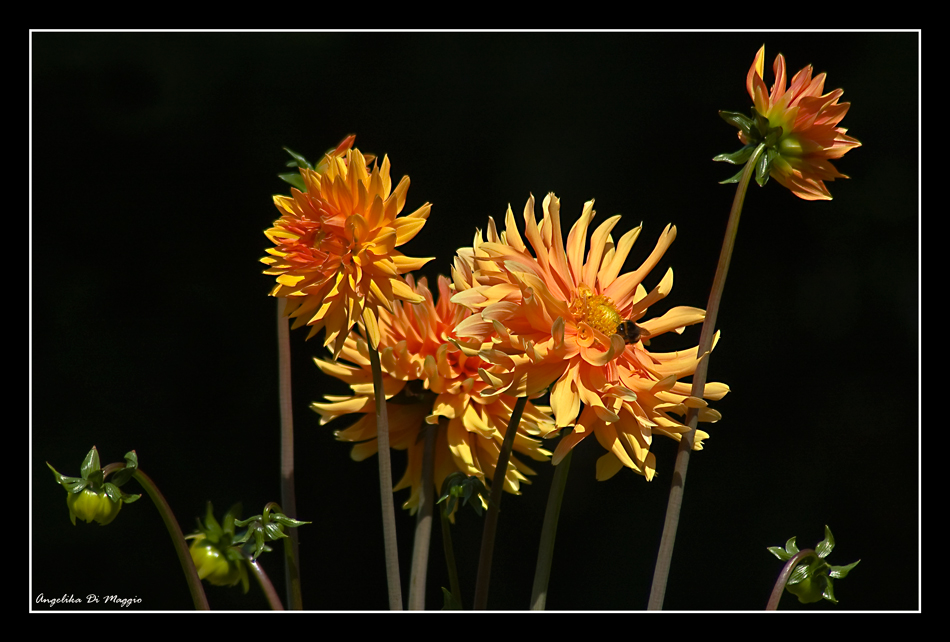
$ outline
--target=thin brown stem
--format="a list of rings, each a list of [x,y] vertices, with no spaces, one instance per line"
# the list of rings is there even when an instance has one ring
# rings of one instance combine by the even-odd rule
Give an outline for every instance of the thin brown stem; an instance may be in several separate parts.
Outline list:
[[[433,467],[435,440],[439,429],[437,425],[424,424],[424,443],[421,484],[416,527],[414,538],[413,555],[410,579],[409,610],[424,610],[427,568],[430,545],[434,504]]]
[[[210,610],[209,604],[183,534],[177,521],[169,505],[155,483],[139,468],[133,474],[133,478],[141,485],[152,500],[159,512],[172,540],[197,610]]]
[[[283,611],[284,607],[272,583],[263,568],[257,560],[246,560],[249,566],[259,584],[267,599],[271,609],[277,611]]]
[[[396,533],[388,418],[379,354],[368,340],[367,345],[372,370],[376,403],[377,439],[385,555],[390,610],[403,610]]]
[[[735,242],[746,191],[759,157],[764,152],[764,144],[758,146],[748,161],[740,178],[727,225],[725,236],[706,310],[697,354],[702,357],[693,375],[691,395],[703,399],[710,355],[719,308]],[[698,424],[698,410],[690,407],[685,420],[690,429],[683,435],[678,448],[665,521],[648,606],[648,610],[661,610],[663,605],[681,507],[690,452],[693,448],[696,428]]]
[[[281,505],[288,517],[296,519],[297,515],[295,498],[293,414],[291,383],[291,359],[288,321],[285,315],[286,297],[277,297],[277,307],[279,391],[281,431]],[[289,529],[289,550],[285,556],[285,573],[287,600],[292,610],[303,610],[300,579],[299,552],[299,537],[296,529]]]
[[[558,519],[573,451],[571,449],[555,468],[543,522],[538,552],[538,556],[530,606],[531,610],[544,610],[546,602],[547,592],[551,569]]]
[[[508,464],[516,432],[521,420],[522,414],[527,402],[527,397],[518,397],[502,445],[492,482],[490,503],[486,517],[483,533],[475,592],[474,610],[483,610],[487,608],[487,603],[495,536],[497,528],[498,516]]]

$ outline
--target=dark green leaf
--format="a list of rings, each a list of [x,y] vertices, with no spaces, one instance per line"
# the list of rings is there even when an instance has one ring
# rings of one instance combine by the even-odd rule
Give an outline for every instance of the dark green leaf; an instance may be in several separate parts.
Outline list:
[[[737,183],[740,179],[744,171],[744,167],[736,174],[730,178],[719,182],[719,184]]]
[[[753,154],[755,147],[751,145],[748,145],[735,152],[720,154],[711,159],[718,162],[727,162],[736,165],[742,165],[746,163]]]
[[[754,122],[748,117],[743,114],[736,112],[724,111],[720,110],[719,114],[725,121],[741,130],[748,135],[750,132]]]
[[[286,173],[284,174],[278,174],[279,178],[280,178],[302,192],[306,192],[306,186],[302,176],[298,173]]]
[[[313,169],[312,165],[301,155],[294,152],[285,146],[283,149],[289,154],[293,157],[297,167],[304,168]],[[287,166],[292,166],[289,162]]]

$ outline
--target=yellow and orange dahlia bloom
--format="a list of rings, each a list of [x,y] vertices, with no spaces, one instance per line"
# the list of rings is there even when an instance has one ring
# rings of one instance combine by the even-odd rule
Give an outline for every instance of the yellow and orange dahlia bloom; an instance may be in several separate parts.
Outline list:
[[[411,258],[394,249],[411,240],[421,230],[432,208],[428,202],[407,216],[398,217],[404,206],[410,181],[406,175],[393,190],[390,177],[390,162],[387,155],[379,166],[368,167],[367,161],[358,149],[351,149],[353,137],[349,137],[337,148],[326,155],[316,169],[299,168],[307,191],[291,188],[291,196],[274,195],[274,202],[281,215],[264,234],[275,246],[266,250],[269,255],[260,260],[269,267],[263,273],[276,276],[277,283],[269,295],[287,298],[287,314],[296,320],[292,327],[311,326],[308,339],[326,327],[326,343],[338,356],[354,323],[362,321],[372,342],[378,343],[377,316],[379,309],[391,310],[394,300],[420,302],[421,298],[406,284],[402,275],[423,266],[431,258]]]
[[[559,442],[551,462],[556,464],[575,446],[592,433],[608,452],[597,461],[597,479],[607,480],[625,466],[650,479],[656,474],[656,458],[649,450],[655,433],[678,440],[690,429],[683,422],[688,407],[696,407],[701,422],[716,422],[721,416],[703,400],[690,395],[691,384],[679,380],[693,374],[701,357],[696,348],[673,352],[654,352],[647,349],[649,340],[669,332],[681,333],[685,326],[703,321],[704,310],[677,306],[658,317],[648,318],[649,307],[667,295],[672,287],[672,270],[668,270],[658,285],[648,292],[642,283],[675,238],[676,228],[668,225],[651,254],[636,271],[620,273],[641,228],[630,230],[615,243],[610,233],[621,217],[612,217],[595,229],[585,256],[588,229],[594,216],[593,201],[588,202],[568,235],[566,248],[562,237],[559,200],[551,193],[543,200],[543,220],[535,221],[533,196],[524,209],[525,235],[534,255],[523,240],[509,206],[504,231],[499,234],[490,218],[485,241],[479,231],[472,248],[460,249],[453,269],[454,301],[474,311],[455,328],[458,347],[488,362],[480,374],[493,391],[535,397],[550,387],[550,401],[557,427],[573,427]],[[707,383],[703,398],[717,400],[729,391],[725,384]],[[697,430],[694,449],[700,449],[708,433]],[[474,341],[479,348],[473,351],[464,341]]]
[[[438,491],[448,475],[458,471],[491,483],[516,398],[493,390],[479,376],[479,370],[489,365],[477,356],[469,356],[458,347],[453,328],[471,312],[451,302],[448,281],[441,276],[438,283],[439,299],[436,304],[424,278],[415,285],[410,275],[406,280],[420,300],[420,304],[396,303],[391,311],[379,310],[380,357],[390,430],[390,447],[408,451],[408,466],[394,490],[412,488],[404,507],[414,513],[418,507],[422,484],[423,430],[437,430],[434,451],[433,483]],[[311,407],[321,415],[321,425],[351,412],[364,415],[347,429],[335,432],[338,440],[356,442],[350,455],[359,461],[378,453],[375,398],[366,341],[352,332],[345,341],[340,357],[343,361],[314,360],[322,371],[351,385],[352,396],[327,396],[325,403],[313,403]],[[539,439],[555,429],[548,409],[527,403],[514,441],[513,450],[537,461],[547,461],[552,453],[542,448]],[[535,472],[512,455],[505,475],[504,490],[519,495],[520,483],[529,483],[526,476]]]
[[[846,135],[847,129],[837,126],[848,111],[850,103],[837,103],[843,92],[841,88],[822,95],[826,76],[824,72],[812,78],[813,69],[810,64],[795,74],[786,89],[786,70],[784,56],[780,53],[773,62],[774,81],[771,92],[767,92],[764,76],[765,45],[757,53],[747,76],[746,86],[757,112],[768,120],[771,127],[782,127],[782,134],[777,144],[778,153],[772,165],[770,176],[804,200],[831,200],[831,194],[823,182],[848,177],[837,171],[830,161],[839,158],[852,149],[861,145],[858,140]],[[750,143],[741,130],[738,136],[743,143]]]

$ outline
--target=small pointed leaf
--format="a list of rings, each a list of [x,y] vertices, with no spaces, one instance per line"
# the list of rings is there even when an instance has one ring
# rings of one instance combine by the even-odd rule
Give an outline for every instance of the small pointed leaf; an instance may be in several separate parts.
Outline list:
[[[86,456],[81,466],[81,475],[83,479],[89,479],[89,475],[96,471],[100,470],[100,459],[96,448],[94,445]]]
[[[861,560],[859,560],[851,564],[844,566],[830,566],[829,576],[836,579],[845,578],[848,574]]]
[[[824,558],[831,553],[835,545],[835,540],[827,524],[825,527],[825,539],[818,543],[815,549],[820,558]]]
[[[313,169],[312,165],[301,155],[294,152],[285,146],[283,149],[289,154],[293,157],[297,167],[304,168]],[[290,162],[287,166],[292,166]]]

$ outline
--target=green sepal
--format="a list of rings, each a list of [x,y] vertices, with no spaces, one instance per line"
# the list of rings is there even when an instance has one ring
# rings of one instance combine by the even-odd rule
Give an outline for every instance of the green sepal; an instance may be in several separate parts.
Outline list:
[[[68,493],[78,493],[85,489],[89,485],[88,481],[81,478],[64,476],[59,473],[47,462],[46,463],[55,476],[56,482],[62,486]]]
[[[129,480],[134,474],[137,469],[138,461],[136,452],[133,450],[125,454],[126,467],[112,475],[111,483],[117,486],[121,486]]]
[[[81,468],[81,478],[88,480],[93,473],[100,470],[100,459],[96,448],[94,445],[84,459]]]
[[[284,150],[293,157],[294,161],[288,161],[286,167],[291,167],[305,168],[313,170],[313,166],[301,155],[291,150],[287,147],[283,147]]]
[[[113,502],[122,501],[126,503],[132,503],[140,499],[141,494],[130,494],[122,492],[113,482],[108,482],[103,485],[102,489]]]
[[[740,129],[747,138],[752,138],[751,133],[753,125],[753,120],[746,116],[740,113],[720,110],[719,114],[726,122]]]
[[[443,605],[442,610],[464,610],[461,604],[449,590],[441,586],[443,594]]]
[[[306,192],[306,186],[302,176],[298,173],[284,173],[277,176],[302,192]]]
[[[242,504],[239,502],[233,505],[224,516],[223,534],[226,535],[233,540],[233,537],[235,533],[235,520],[239,517],[242,510]]]
[[[220,524],[213,515],[213,506],[209,500],[206,505],[206,514],[202,528],[202,522],[199,519],[199,529],[202,530],[211,541],[216,542],[220,541],[224,532]]]
[[[447,514],[451,515],[457,506],[458,500],[462,499],[462,505],[470,505],[478,516],[482,516],[482,501],[491,506],[490,496],[486,487],[478,477],[466,475],[460,471],[456,471],[447,477],[443,484],[441,496],[437,504],[447,500],[445,509]]]
[[[288,517],[281,513],[272,513],[271,518],[277,523],[283,526],[296,527],[312,523],[305,521],[299,521]]]
[[[855,562],[851,564],[844,566],[830,566],[829,575],[831,578],[838,579],[845,578],[848,574],[861,560],[860,559]]]
[[[759,185],[763,186],[768,182],[772,164],[775,159],[779,154],[771,148],[766,148],[760,156],[756,168],[756,180]]]
[[[835,545],[835,542],[832,534],[827,524],[825,527],[825,539],[818,543],[815,548],[816,552],[820,558],[824,558],[831,553]]]
[[[712,160],[718,162],[727,162],[736,165],[744,165],[751,157],[755,149],[755,145],[747,145],[737,151],[732,153],[726,153],[715,156]]]
[[[756,138],[760,141],[766,138],[770,130],[770,125],[768,119],[764,116],[758,113],[754,108],[751,109],[752,119],[756,130],[751,132],[751,137]]]
[[[255,542],[252,559],[256,560],[261,553],[272,549],[264,544],[265,540],[270,541],[288,537],[283,531],[283,526],[294,527],[311,523],[292,519],[277,511],[271,511],[269,506],[277,506],[271,502],[265,508],[263,515],[257,515],[244,520],[233,520],[234,527],[250,526],[241,537],[233,540],[234,544],[241,544],[249,541],[250,537],[253,535]]]
[[[834,598],[833,585],[831,578],[826,576],[821,576],[824,581],[824,586],[822,592],[822,596],[823,598],[836,604],[839,602]]]
[[[768,550],[779,559],[786,562],[799,552],[796,542],[796,537],[791,537],[786,543],[785,548],[777,547],[767,547]]]
[[[737,183],[740,179],[744,171],[744,167],[736,174],[730,178],[719,182],[719,184]]]
[[[281,538],[285,538],[289,537],[283,532],[283,527],[277,523],[268,523],[263,525],[262,530],[263,534],[268,541],[272,541]]]

